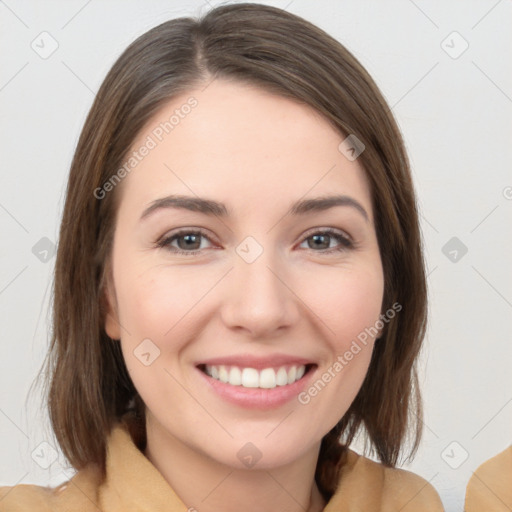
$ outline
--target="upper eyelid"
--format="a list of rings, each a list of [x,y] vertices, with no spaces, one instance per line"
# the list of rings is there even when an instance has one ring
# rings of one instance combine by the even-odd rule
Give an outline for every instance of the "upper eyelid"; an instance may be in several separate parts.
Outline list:
[[[316,227],[308,230],[302,235],[302,239],[306,238],[311,235],[317,233],[331,233],[339,235],[344,237],[351,241],[354,241],[353,237],[345,230],[339,228],[329,227]]]
[[[159,238],[157,243],[163,241],[164,241],[191,233],[199,234],[205,238],[215,241],[215,237],[210,235],[209,233],[202,228],[179,228],[176,230],[171,232],[167,232]]]

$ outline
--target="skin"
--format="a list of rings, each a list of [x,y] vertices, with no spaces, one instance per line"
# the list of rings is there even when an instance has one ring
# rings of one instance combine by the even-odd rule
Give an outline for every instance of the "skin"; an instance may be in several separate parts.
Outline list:
[[[139,149],[153,129],[193,96],[199,103],[119,184],[120,199],[112,256],[112,279],[107,291],[110,308],[105,327],[110,338],[119,339],[130,376],[146,405],[147,447],[145,454],[167,480],[183,502],[201,512],[260,511],[300,512],[321,510],[325,505],[313,480],[321,439],[342,417],[359,391],[369,365],[375,339],[369,338],[367,345],[305,406],[295,398],[272,410],[247,409],[227,402],[208,387],[194,365],[204,359],[242,353],[264,356],[279,352],[310,359],[318,365],[310,382],[316,381],[350,345],[364,329],[375,324],[381,312],[384,285],[382,266],[374,225],[370,191],[364,169],[357,159],[350,162],[337,148],[344,137],[312,108],[248,85],[217,79],[203,90],[197,89],[173,99],[150,121],[135,140],[132,149]],[[140,220],[143,211],[155,201],[170,194],[206,197],[225,203],[231,214],[225,219],[191,211],[163,208]],[[341,206],[296,217],[285,215],[293,201],[338,193],[349,196],[364,206],[368,219],[352,206]],[[188,249],[183,236],[160,248],[157,241],[181,228],[202,229],[207,233]],[[262,247],[263,253],[250,264],[237,254],[236,247],[249,235]],[[133,354],[143,339],[150,339],[161,353],[148,367]],[[245,467],[236,454],[248,441],[254,444],[263,456],[252,468]],[[334,237],[321,238],[319,248],[311,237],[329,227],[350,238],[354,245],[348,249]],[[196,256],[174,254],[172,247],[196,252]]]

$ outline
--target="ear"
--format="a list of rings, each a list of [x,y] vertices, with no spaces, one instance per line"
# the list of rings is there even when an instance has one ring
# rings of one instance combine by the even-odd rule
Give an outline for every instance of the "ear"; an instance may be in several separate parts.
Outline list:
[[[104,327],[107,334],[111,339],[117,340],[121,337],[117,302],[111,273],[107,271],[107,275],[103,289],[102,296],[103,307],[105,312],[104,316],[105,320],[104,319],[105,324]]]

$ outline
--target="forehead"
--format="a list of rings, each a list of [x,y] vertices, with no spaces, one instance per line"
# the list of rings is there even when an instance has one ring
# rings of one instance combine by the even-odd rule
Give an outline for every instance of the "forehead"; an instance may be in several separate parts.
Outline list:
[[[337,149],[345,137],[322,116],[309,106],[265,91],[255,86],[215,79],[203,91],[199,88],[174,98],[162,107],[140,132],[133,143],[128,155],[144,152],[145,156],[134,162],[133,169],[123,181],[123,196],[133,206],[142,206],[166,194],[176,193],[206,195],[217,198],[231,205],[234,209],[261,208],[262,200],[289,203],[299,198],[333,193],[350,194],[366,205],[367,211],[371,214],[369,187],[363,167],[358,160],[350,161]],[[151,149],[139,151],[145,146]]]

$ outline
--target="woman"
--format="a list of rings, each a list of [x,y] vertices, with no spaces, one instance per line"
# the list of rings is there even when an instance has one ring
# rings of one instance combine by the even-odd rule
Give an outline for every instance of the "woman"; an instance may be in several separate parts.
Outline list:
[[[68,482],[54,489],[23,485],[0,489],[0,510],[164,510],[231,511],[443,510],[437,491],[421,477],[395,467],[409,435],[413,439],[408,455],[414,455],[421,437],[421,404],[415,365],[424,334],[426,314],[426,287],[414,190],[400,132],[382,96],[368,73],[341,44],[305,20],[276,8],[252,3],[216,7],[200,20],[185,18],[168,21],[139,37],[118,59],[100,88],[83,129],[72,164],[60,234],[54,286],[54,331],[47,369],[49,376],[48,403],[53,429],[63,452],[78,473]],[[381,463],[356,454],[348,446],[361,430]]]

